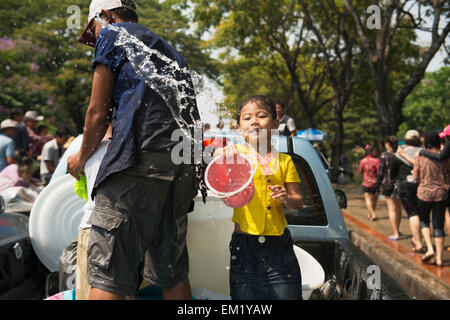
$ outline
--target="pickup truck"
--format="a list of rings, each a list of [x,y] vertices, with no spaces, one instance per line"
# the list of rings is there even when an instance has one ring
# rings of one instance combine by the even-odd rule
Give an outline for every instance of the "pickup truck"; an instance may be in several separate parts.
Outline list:
[[[297,211],[285,210],[289,228],[294,241],[294,247],[302,273],[303,298],[314,300],[354,300],[365,299],[378,300],[382,299],[395,300],[411,299],[396,283],[367,256],[350,241],[341,211],[346,208],[346,197],[344,192],[333,188],[319,155],[309,141],[296,137],[273,136],[277,150],[291,155],[301,179],[300,186],[304,203],[303,209]],[[60,290],[73,289],[58,283],[58,260],[63,250],[76,236],[84,202],[73,193],[73,178],[66,174],[66,162],[68,155],[75,153],[80,148],[81,140],[79,135],[64,154],[50,183],[40,194],[30,213],[0,213],[0,299],[42,299]],[[190,278],[194,298],[220,299],[229,299],[228,276],[230,256],[228,247],[233,227],[231,220],[232,209],[223,204],[221,200],[210,193],[204,204],[200,195],[195,200],[194,211],[188,214],[189,224],[187,239],[190,259]],[[224,143],[233,143],[234,135],[219,133],[209,135],[210,140],[220,140]]]

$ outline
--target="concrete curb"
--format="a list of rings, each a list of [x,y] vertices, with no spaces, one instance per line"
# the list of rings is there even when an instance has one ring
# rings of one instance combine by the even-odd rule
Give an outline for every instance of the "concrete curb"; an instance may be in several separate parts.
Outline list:
[[[409,295],[414,299],[421,300],[450,300],[450,285],[445,283],[433,274],[421,268],[402,255],[371,235],[361,231],[352,223],[347,220],[345,221],[350,238],[353,244],[358,247],[366,254],[386,273],[400,285],[403,289]]]

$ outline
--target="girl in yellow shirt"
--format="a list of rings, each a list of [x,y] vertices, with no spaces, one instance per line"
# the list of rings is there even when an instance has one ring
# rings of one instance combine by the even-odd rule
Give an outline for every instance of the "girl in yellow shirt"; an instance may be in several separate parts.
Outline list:
[[[215,151],[214,156],[234,157],[237,152],[252,155],[257,161],[257,168],[253,181],[255,188],[255,193],[251,201],[243,207],[234,209],[233,220],[235,227],[230,244],[231,261],[230,266],[230,293],[233,300],[248,299],[301,299],[301,280],[300,269],[293,248],[293,242],[287,224],[283,209],[283,205],[291,209],[299,209],[303,206],[299,185],[300,180],[291,157],[285,154],[279,153],[271,144],[271,131],[277,129],[279,122],[276,117],[276,109],[274,101],[270,98],[265,96],[250,96],[239,105],[237,119],[239,133],[245,138],[246,144],[242,145],[229,146]]]

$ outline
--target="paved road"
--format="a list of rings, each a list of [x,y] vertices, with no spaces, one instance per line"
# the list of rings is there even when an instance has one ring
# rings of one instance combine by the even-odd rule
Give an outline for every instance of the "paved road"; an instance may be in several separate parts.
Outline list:
[[[386,203],[383,199],[379,199],[376,210],[377,220],[371,222],[367,218],[368,212],[364,200],[364,195],[359,185],[348,184],[334,186],[346,192],[348,203],[347,209],[342,213],[353,242],[359,246],[364,251],[392,277],[398,279],[402,277],[403,285],[408,289],[411,296],[418,296],[426,299],[450,297],[450,253],[447,249],[450,245],[450,238],[446,236],[444,252],[444,267],[439,267],[422,263],[420,255],[412,252],[411,235],[409,224],[405,211],[402,212],[400,230],[403,234],[399,241],[392,241],[387,238],[393,233],[389,221]],[[428,286],[433,293],[421,295],[421,291],[426,291]]]

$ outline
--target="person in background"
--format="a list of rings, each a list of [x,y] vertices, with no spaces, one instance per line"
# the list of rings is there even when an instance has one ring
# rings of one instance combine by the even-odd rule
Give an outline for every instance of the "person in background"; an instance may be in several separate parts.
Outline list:
[[[70,135],[67,129],[62,127],[56,131],[54,139],[46,143],[42,149],[40,169],[40,174],[42,182],[45,186],[49,183],[52,176],[55,170],[64,151],[64,145]]]
[[[18,123],[10,119],[6,119],[1,122],[0,127],[0,171],[7,167],[9,164],[16,163],[15,157],[15,146],[13,138],[16,132],[18,127]]]
[[[422,256],[422,261],[426,263],[431,262],[435,256],[434,263],[438,266],[443,266],[442,256],[445,238],[444,227],[445,213],[449,187],[450,189],[450,158],[443,161],[431,160],[426,157],[418,155],[415,160],[413,172],[413,179],[418,183],[417,194],[420,217],[420,224],[423,237],[426,243],[427,249],[426,253]],[[439,154],[440,150],[439,136],[437,132],[431,131],[425,133],[424,140],[425,149],[429,152]],[[431,238],[430,221],[430,210],[432,214],[433,231],[436,247],[436,256],[434,251]]]
[[[426,150],[421,150],[419,155],[426,157],[433,160],[444,161],[450,158],[450,125],[447,125],[442,132],[439,133],[439,137],[441,142],[441,150],[439,154],[433,153]],[[445,226],[447,233],[447,235],[450,234],[450,188],[449,193],[447,199],[447,207],[445,215]],[[446,250],[450,251],[450,245]]]
[[[396,136],[390,136],[385,138],[384,143],[386,151],[381,154],[376,186],[377,190],[381,187],[382,189],[382,194],[385,198],[388,209],[389,220],[393,230],[393,235],[389,236],[389,240],[397,241],[402,234],[399,230],[401,219],[401,202],[399,197],[397,188],[391,179],[391,165],[394,154],[398,148],[398,141]]]
[[[24,113],[22,109],[20,108],[14,108],[10,113],[10,118],[18,123],[18,128],[13,138],[15,144],[15,148],[16,152],[21,153],[19,152],[24,152],[28,154],[29,150],[29,139],[28,135],[27,128],[24,122]]]
[[[220,131],[223,131],[224,129],[224,121],[220,119],[217,125],[216,124],[216,128]]]
[[[27,156],[25,156],[17,159],[17,163],[10,164],[0,172],[0,177],[3,178],[0,189],[1,190],[11,187],[19,186],[28,188],[31,187],[36,187],[40,181],[32,177],[32,169],[33,163],[32,159]]]
[[[424,252],[421,238],[419,213],[417,205],[417,185],[412,176],[413,165],[400,155],[401,150],[411,158],[415,160],[420,150],[419,144],[420,142],[420,133],[416,130],[408,130],[405,135],[404,139],[406,145],[404,149],[399,148],[392,159],[391,166],[391,180],[396,182],[398,189],[398,193],[409,220],[410,229],[412,236],[411,240],[413,247],[413,252],[420,253]]]
[[[359,173],[363,174],[362,188],[364,192],[365,202],[369,212],[368,219],[373,222],[376,218],[375,210],[377,205],[378,193],[376,184],[377,182],[377,175],[379,168],[380,161],[377,157],[378,153],[375,146],[366,145],[365,148],[366,152],[366,156],[360,162]]]
[[[49,133],[48,127],[44,125],[38,125],[36,129],[36,132],[39,136],[43,137],[46,141],[47,142],[55,138],[50,134]]]
[[[285,107],[283,102],[279,101],[276,104],[276,106],[277,118],[280,124],[279,123],[278,130],[280,135],[289,136],[295,136],[297,131],[296,128],[294,120],[289,116],[284,113],[285,111]]]
[[[36,111],[27,111],[24,116],[24,120],[26,125],[29,139],[29,145],[30,155],[33,159],[37,159],[40,154],[41,156],[42,149],[47,140],[37,134],[34,130],[36,127],[38,122],[44,120],[44,117],[39,115]]]

